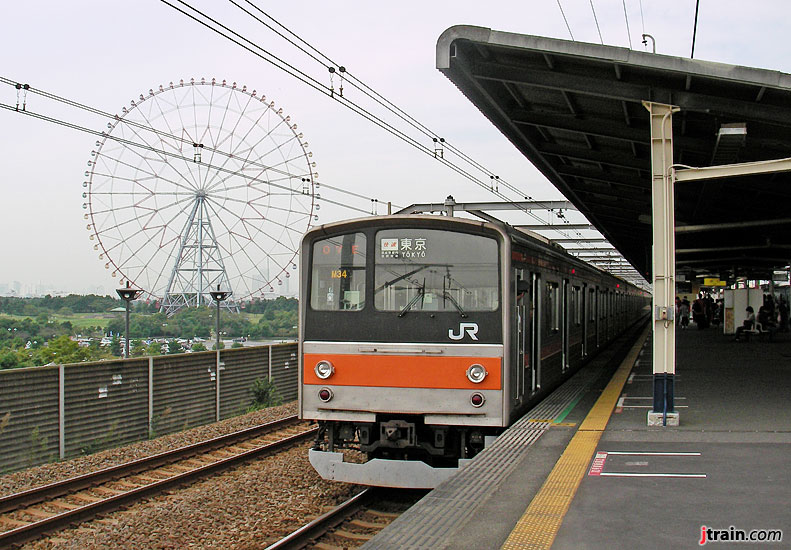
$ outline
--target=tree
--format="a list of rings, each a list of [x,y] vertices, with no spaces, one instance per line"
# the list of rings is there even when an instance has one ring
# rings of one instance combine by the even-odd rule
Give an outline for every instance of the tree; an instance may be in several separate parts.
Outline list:
[[[207,351],[207,350],[206,346],[202,343],[200,342],[192,343],[191,350],[195,352],[202,351]]]

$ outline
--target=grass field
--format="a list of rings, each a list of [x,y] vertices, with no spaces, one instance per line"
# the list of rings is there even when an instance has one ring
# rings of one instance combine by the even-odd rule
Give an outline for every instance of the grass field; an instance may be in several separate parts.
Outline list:
[[[49,315],[49,319],[61,323],[67,321],[71,322],[73,327],[77,329],[100,326],[105,329],[109,323],[115,316],[120,314],[86,313],[76,313],[72,315],[61,315],[53,314]],[[28,316],[13,315],[0,313],[0,316],[21,320],[31,317]]]

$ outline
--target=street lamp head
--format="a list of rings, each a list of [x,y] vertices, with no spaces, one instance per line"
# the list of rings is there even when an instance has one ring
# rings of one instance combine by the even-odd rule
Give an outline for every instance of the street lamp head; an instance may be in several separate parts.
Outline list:
[[[220,291],[220,286],[218,285],[216,291],[210,291],[210,295],[211,295],[213,299],[219,303],[227,299],[233,292],[227,291]]]
[[[130,288],[130,284],[128,280],[125,288],[117,289],[116,291],[120,298],[128,303],[136,299],[141,295],[143,291],[139,289]]]

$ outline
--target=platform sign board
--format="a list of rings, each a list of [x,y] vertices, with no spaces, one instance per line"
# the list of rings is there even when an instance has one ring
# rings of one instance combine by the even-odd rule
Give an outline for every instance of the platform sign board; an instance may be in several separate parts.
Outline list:
[[[721,280],[717,278],[704,278],[703,286],[710,287],[710,286],[717,287],[722,287],[726,286],[726,282]]]

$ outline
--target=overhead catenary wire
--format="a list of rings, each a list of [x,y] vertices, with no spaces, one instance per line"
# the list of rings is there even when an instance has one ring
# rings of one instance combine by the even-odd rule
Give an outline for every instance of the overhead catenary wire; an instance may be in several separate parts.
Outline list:
[[[487,185],[456,165],[447,161],[443,156],[438,156],[431,150],[396,128],[388,124],[365,109],[338,94],[333,94],[331,89],[312,78],[306,77],[311,81],[311,87],[334,99],[348,108],[413,146],[422,152],[433,156],[448,167],[509,203],[515,203],[496,189],[494,185]],[[166,0],[161,0],[162,2],[236,44],[240,46],[284,71],[304,82],[304,79],[296,75],[290,70],[278,64],[278,58],[257,44],[230,29],[181,0],[175,0],[184,6],[250,45],[248,46],[229,36],[217,28],[193,15],[175,6]],[[525,195],[513,186],[503,185],[521,196]],[[534,215],[531,211],[524,209],[527,214],[544,223],[541,219]],[[497,181],[498,187],[501,180],[492,174],[491,179]],[[552,228],[567,236],[562,229]],[[299,75],[305,75],[303,71],[299,71]],[[578,237],[582,238],[581,234],[577,232]],[[231,3],[239,7],[235,1]],[[325,55],[319,54],[330,61]],[[288,63],[285,67],[292,67]],[[316,56],[310,55],[315,60]],[[305,44],[304,40],[299,40]],[[289,43],[294,43],[290,39]]]
[[[696,37],[697,26],[699,10],[699,0],[696,0],[695,14],[694,16],[693,33],[692,44],[690,58],[694,58],[694,54]]]
[[[628,40],[629,44],[629,48],[632,49],[632,45],[630,28],[629,24],[628,15],[626,4],[626,0],[622,0],[624,13],[626,24]]]
[[[595,23],[600,40],[601,44],[604,45],[604,43],[602,35],[597,16],[596,12],[594,7],[593,0],[590,0],[590,5],[592,10]]]
[[[568,31],[571,37],[572,41],[575,40],[568,21],[566,17],[565,13],[562,7],[561,2],[560,0],[556,0],[562,16]]]
[[[182,136],[178,136],[136,121],[130,120],[125,118],[43,90],[28,86],[28,91],[46,98],[133,127],[150,132],[162,137],[186,144],[194,145],[193,141]],[[320,187],[325,187],[337,192],[369,201],[384,202],[372,197],[369,197],[321,182],[315,182]],[[263,164],[254,160],[246,159],[245,165],[270,171],[285,176],[294,176],[276,167]],[[233,158],[233,154],[201,144],[204,151],[210,153],[215,153],[228,158]],[[327,199],[319,196],[318,200],[338,205],[359,212],[368,212],[365,210]],[[33,117],[50,122],[62,122],[65,126],[71,123],[33,113]],[[127,140],[129,145],[134,145],[156,152],[162,152],[162,150],[140,144]],[[0,83],[16,86],[16,82],[0,75]],[[97,134],[110,139],[118,140],[105,132]],[[216,168],[215,166],[202,162],[203,166]],[[82,127],[74,125],[73,129],[86,130]],[[251,176],[241,175],[247,178]]]
[[[446,159],[435,155],[434,151],[398,129],[388,124],[355,103],[337,94],[333,94],[326,86],[315,79],[296,69],[296,75],[292,70],[292,65],[285,63],[262,47],[200,11],[182,0],[174,0],[205,19],[205,21],[189,13],[174,5],[168,0],[160,0],[165,4],[216,33],[284,71],[345,106],[354,112],[409,144],[425,154],[435,157],[440,162],[481,187],[491,192],[503,200],[510,203],[515,203],[500,192],[491,187],[460,167],[450,162]],[[238,40],[220,31],[218,27],[238,38]],[[540,222],[541,220],[529,211],[525,211]],[[239,40],[246,42],[249,46],[239,42]],[[280,62],[284,63],[285,67],[278,64]]]
[[[344,74],[347,82],[357,88],[365,95],[431,139],[435,142],[441,141],[443,146],[479,170],[485,173],[491,180],[488,190],[493,191],[493,187],[503,187],[528,200],[533,198],[520,190],[443,139],[438,133],[433,131],[355,76],[338,63],[284,25],[250,0],[243,0],[253,9],[276,25],[294,39],[288,37],[268,23],[239,4],[237,0],[229,0],[230,3],[304,53],[327,69],[332,70],[336,66]],[[578,237],[582,238],[581,233],[577,232]],[[506,202],[513,202],[505,198]]]
[[[31,111],[32,110],[19,111],[14,106],[0,103],[0,109],[12,111],[44,121],[96,136],[112,140],[118,143],[137,148],[148,150],[157,154],[192,163],[193,159],[176,153],[170,152],[147,145],[99,131],[66,121]],[[220,166],[202,163],[201,166],[253,181],[258,180],[254,177]],[[368,211],[321,197],[320,201],[344,207],[349,209],[368,214]],[[298,194],[293,189],[267,180],[268,185],[293,193]]]

